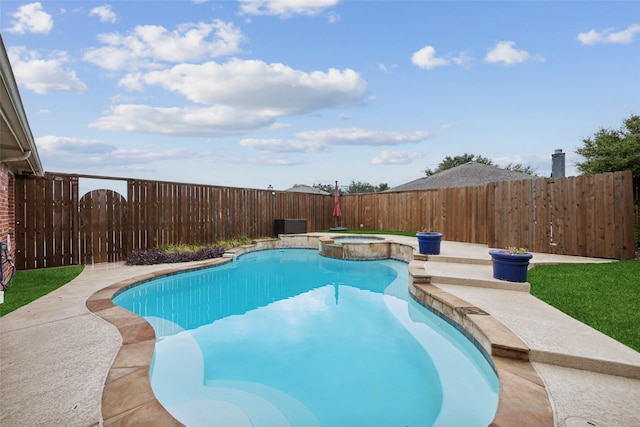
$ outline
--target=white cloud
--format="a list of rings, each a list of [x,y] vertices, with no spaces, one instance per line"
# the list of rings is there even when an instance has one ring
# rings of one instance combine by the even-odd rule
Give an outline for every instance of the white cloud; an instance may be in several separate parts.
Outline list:
[[[135,73],[131,74],[128,74],[119,80],[117,84],[118,87],[123,87],[129,91],[136,91],[140,92],[144,91],[144,83],[141,81],[142,77],[142,73]]]
[[[421,49],[413,53],[411,60],[413,64],[423,69],[430,70],[440,66],[445,66],[450,64],[450,61],[443,58],[437,58],[435,55],[435,49],[431,46],[426,46]]]
[[[116,168],[127,170],[134,169],[139,170],[154,161],[185,159],[198,159],[203,157],[203,153],[196,153],[184,149],[172,148],[168,150],[163,150],[156,147],[141,147],[134,149],[121,149],[111,144],[98,140],[47,135],[35,138],[42,160],[50,167],[57,170],[61,170],[72,167],[74,171],[103,169],[108,167],[110,171]]]
[[[246,160],[248,163],[256,165],[267,166],[293,166],[302,164],[307,163],[302,161],[297,160],[285,159],[278,159],[266,157],[267,158],[251,158]]]
[[[514,155],[508,156],[496,157],[492,159],[495,165],[503,168],[511,164],[522,164],[525,166],[532,163],[536,163],[540,161],[540,156],[530,155]],[[550,155],[547,162],[551,165]]]
[[[377,165],[386,165],[409,164],[414,160],[423,157],[423,154],[419,152],[412,152],[400,151],[384,150],[377,156],[373,158],[371,163]]]
[[[276,122],[274,123],[267,128],[272,129],[282,129],[291,128],[292,125],[291,124],[279,122]]]
[[[603,38],[602,33],[598,33],[593,29],[588,32],[584,33],[579,33],[577,37],[576,38],[583,44],[588,45],[592,45],[601,42]]]
[[[577,39],[583,44],[587,45],[612,43],[627,44],[631,43],[636,34],[640,33],[640,24],[632,24],[624,30],[619,32],[615,32],[611,29],[607,29],[599,32],[593,29],[588,32],[578,34]]]
[[[469,52],[468,51],[464,51],[452,58],[452,62],[457,65],[458,65],[465,67],[469,67],[473,61],[471,56]]]
[[[324,149],[324,147],[318,145],[307,141],[283,140],[277,139],[262,139],[249,138],[240,140],[239,144],[252,149],[269,152],[311,152]]]
[[[260,139],[248,138],[240,140],[240,145],[261,151],[270,152],[314,152],[326,150],[331,146],[372,146],[397,145],[420,142],[429,136],[429,132],[424,131],[404,132],[393,132],[352,128],[330,129],[326,130],[298,132],[295,140],[267,139]],[[383,152],[389,158],[395,153],[397,160],[402,154],[406,160],[417,153]]]
[[[14,19],[10,20],[13,26],[8,29],[8,31],[22,34],[27,32],[34,33],[48,33],[53,27],[53,20],[51,16],[42,9],[42,4],[38,2],[23,5],[19,7],[18,11],[11,15]]]
[[[159,150],[154,146],[144,146],[134,149],[117,149],[109,154],[118,160],[114,163],[118,164],[123,161],[127,161],[133,163],[143,163],[155,161],[186,159],[195,159],[200,158],[201,154],[184,149],[174,148],[163,150]]]
[[[115,146],[97,140],[76,138],[49,135],[35,138],[39,150],[46,153],[57,153],[64,156],[69,155],[90,155],[104,153],[109,153],[115,150]]]
[[[128,89],[142,91],[147,85],[157,85],[168,91],[175,92],[194,102],[205,106],[185,108],[163,108],[144,105],[127,104],[119,105],[91,125],[100,129],[188,136],[206,136],[215,137],[245,133],[253,130],[279,126],[276,120],[283,115],[303,114],[325,108],[332,108],[342,105],[352,105],[361,102],[366,93],[366,82],[353,70],[336,70],[305,72],[293,69],[282,64],[269,64],[259,61],[246,61],[234,59],[225,64],[210,62],[202,64],[182,64],[166,70],[127,74],[117,84]]]
[[[306,15],[311,16],[316,15],[321,12],[338,4],[340,0],[240,0],[240,10],[242,14],[253,15],[271,15],[285,17],[289,17],[295,15]]]
[[[140,25],[124,36],[117,33],[100,34],[97,39],[107,46],[90,49],[84,56],[84,60],[109,70],[149,68],[159,68],[159,63],[174,63],[204,59],[234,54],[240,51],[239,45],[244,39],[241,31],[232,24],[217,20],[210,23],[188,23],[177,26],[175,30],[170,31],[161,26],[151,25]]]
[[[110,5],[104,5],[93,8],[88,15],[93,16],[98,16],[101,22],[115,23],[117,18],[115,13],[112,10]]]
[[[393,64],[389,66],[385,65],[387,64],[379,63],[377,66],[377,67],[381,72],[388,73],[397,68],[398,66],[397,64]]]
[[[140,77],[148,85],[159,85],[169,91],[179,93],[194,102],[205,104],[220,104],[254,110],[261,110],[263,114],[274,116],[305,113],[319,109],[335,107],[341,105],[353,105],[362,101],[367,89],[366,83],[357,72],[349,69],[344,70],[330,69],[326,72],[317,71],[307,72],[294,69],[282,64],[269,64],[256,60],[247,60],[233,59],[224,64],[209,62],[201,64],[182,64],[166,70],[149,72]]]
[[[497,63],[501,62],[507,65],[512,65],[522,63],[526,61],[530,58],[530,54],[523,50],[518,50],[514,48],[515,42],[511,41],[500,41],[493,48],[488,50],[487,54],[484,59],[486,62],[493,63]]]
[[[513,166],[520,164],[525,167],[529,166],[529,167],[533,168],[535,173],[541,173],[540,170],[545,170],[551,168],[551,155],[546,157],[539,155],[525,155],[518,154],[510,156],[496,157],[492,159],[494,164],[499,167],[504,168],[510,165]]]
[[[153,107],[145,105],[125,104],[113,107],[110,113],[93,122],[89,126],[103,130],[134,132],[169,135],[218,137],[220,136],[238,134],[266,127],[274,122],[273,117],[248,111],[221,106],[198,108],[181,108],[175,107],[167,108]]]
[[[431,132],[425,131],[398,132],[371,130],[356,128],[338,128],[316,131],[310,131],[300,132],[296,134],[298,137],[309,140],[321,145],[358,145],[373,146],[396,145],[421,142],[429,136]]]
[[[66,52],[56,52],[52,53],[50,58],[42,59],[35,51],[29,51],[24,47],[12,47],[8,49],[8,54],[16,80],[21,85],[39,94],[45,94],[56,91],[82,93],[87,91],[87,86],[76,76],[75,71],[62,67],[68,60]]]

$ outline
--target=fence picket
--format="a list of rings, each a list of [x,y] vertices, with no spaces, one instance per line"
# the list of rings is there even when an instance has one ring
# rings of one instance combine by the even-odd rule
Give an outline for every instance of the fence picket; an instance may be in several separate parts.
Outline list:
[[[78,178],[89,175],[48,174],[43,177],[16,177],[16,262],[19,269],[28,269],[123,259],[134,249],[181,243],[190,244],[212,243],[240,236],[263,237],[272,235],[274,220],[284,218],[305,218],[310,231],[327,229],[338,224],[333,216],[333,195],[311,194],[128,179],[126,199],[109,190],[95,200],[78,198]],[[634,191],[630,171],[579,177],[501,182],[475,187],[442,188],[431,190],[342,195],[340,199],[342,213],[341,226],[352,229],[381,230],[403,231],[436,230],[443,232],[447,240],[487,244],[491,247],[526,246],[532,251],[621,259],[634,257]],[[106,224],[91,228],[87,224]]]

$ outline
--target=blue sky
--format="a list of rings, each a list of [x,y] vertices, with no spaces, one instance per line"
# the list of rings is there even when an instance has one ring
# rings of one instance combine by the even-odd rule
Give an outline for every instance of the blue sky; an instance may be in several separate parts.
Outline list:
[[[340,0],[140,1],[51,1],[29,2],[4,0],[0,6],[0,28],[45,170],[242,187],[286,189],[296,184],[349,184],[352,180],[394,186],[424,176],[424,169],[435,168],[444,157],[468,153],[482,155],[503,166],[514,162],[534,167],[541,176],[550,176],[551,154],[558,148],[567,153],[567,175],[576,175],[574,150],[601,127],[618,129],[625,118],[640,111],[640,3],[635,1],[522,1],[358,1]]]

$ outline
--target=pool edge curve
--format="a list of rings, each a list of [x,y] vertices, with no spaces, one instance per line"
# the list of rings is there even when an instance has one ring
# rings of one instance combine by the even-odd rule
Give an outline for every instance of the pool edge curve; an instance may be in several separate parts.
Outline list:
[[[96,292],[87,299],[86,306],[90,311],[116,327],[122,336],[122,343],[112,363],[103,388],[101,412],[104,425],[138,425],[152,420],[155,426],[182,426],[157,400],[151,388],[149,372],[155,341],[155,332],[149,323],[141,317],[114,304],[112,298],[117,294],[132,287],[156,278],[223,264],[242,254],[258,250],[284,248],[318,248],[319,236],[297,235],[281,239],[265,239],[229,251],[223,258],[182,264],[172,264],[156,272],[137,276],[115,283]],[[406,258],[409,253],[413,254],[417,248],[405,243],[392,242],[395,247],[390,257],[408,262],[410,295],[422,305],[445,319],[483,349],[498,375],[500,391],[496,414],[490,426],[554,425],[554,415],[549,397],[544,383],[529,360],[529,350],[519,338],[505,326],[487,313],[429,283],[428,276],[424,275]]]

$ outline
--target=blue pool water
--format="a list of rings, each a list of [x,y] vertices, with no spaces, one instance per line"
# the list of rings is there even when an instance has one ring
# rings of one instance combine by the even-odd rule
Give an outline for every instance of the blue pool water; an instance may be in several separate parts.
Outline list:
[[[142,316],[154,326],[157,340],[151,371],[151,384],[158,400],[175,417],[187,426],[485,426],[493,420],[498,400],[498,380],[490,365],[474,346],[455,329],[411,299],[407,289],[407,264],[397,261],[348,261],[322,257],[312,250],[285,249],[253,252],[222,266],[155,279],[125,291],[114,298],[115,303]]]

